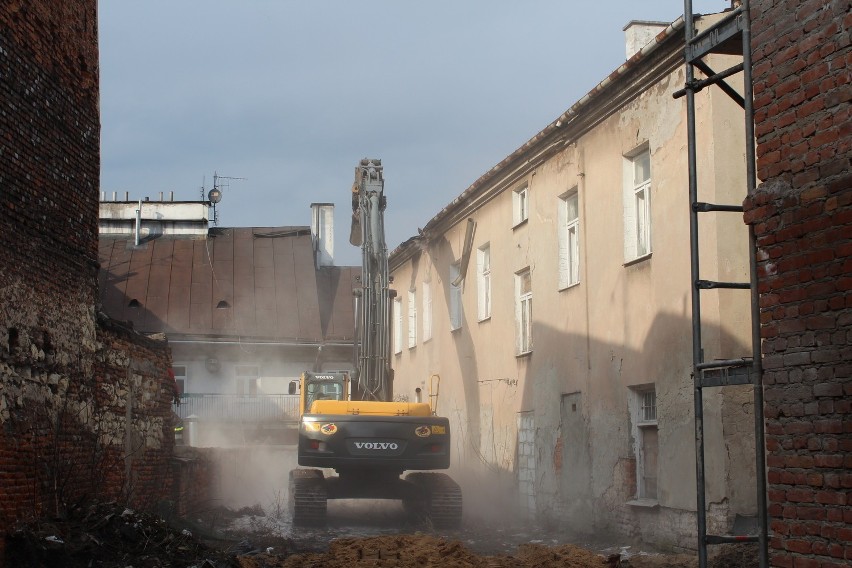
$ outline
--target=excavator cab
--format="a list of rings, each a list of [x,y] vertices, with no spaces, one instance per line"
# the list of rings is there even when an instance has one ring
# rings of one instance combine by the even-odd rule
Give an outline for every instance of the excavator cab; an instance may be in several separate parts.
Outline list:
[[[316,373],[304,372],[301,377],[300,402],[300,416],[314,411],[314,402],[321,400],[344,401],[348,399],[350,381],[348,372],[341,371]]]

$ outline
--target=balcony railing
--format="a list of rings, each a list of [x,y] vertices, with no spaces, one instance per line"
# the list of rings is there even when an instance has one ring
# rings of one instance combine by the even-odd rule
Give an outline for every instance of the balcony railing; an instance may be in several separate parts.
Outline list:
[[[276,422],[297,422],[299,418],[299,395],[274,394],[266,395],[193,394],[181,394],[180,403],[175,405],[174,410],[183,419],[193,415],[204,421],[251,423]]]

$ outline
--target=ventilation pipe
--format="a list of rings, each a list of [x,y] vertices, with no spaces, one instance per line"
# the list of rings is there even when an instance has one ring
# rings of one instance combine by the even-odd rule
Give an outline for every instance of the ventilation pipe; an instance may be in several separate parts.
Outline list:
[[[314,203],[310,205],[312,210],[311,233],[316,267],[333,266],[334,240],[334,204],[328,203]]]
[[[139,247],[140,243],[141,221],[141,212],[142,202],[143,201],[139,200],[138,207],[136,210],[135,235],[135,246]]]

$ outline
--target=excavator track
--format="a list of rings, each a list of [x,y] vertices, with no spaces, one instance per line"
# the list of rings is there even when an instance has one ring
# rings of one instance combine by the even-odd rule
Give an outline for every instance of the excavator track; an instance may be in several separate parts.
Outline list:
[[[423,500],[419,501],[408,500],[404,503],[406,510],[412,513],[422,515],[429,519],[435,528],[458,528],[461,523],[463,505],[461,487],[446,474],[430,472],[415,472],[407,475],[405,479],[421,488]]]
[[[327,503],[327,495],[324,476],[322,471],[314,469],[297,469],[291,471],[289,475],[289,491],[288,502],[294,525],[322,525],[326,523]]]

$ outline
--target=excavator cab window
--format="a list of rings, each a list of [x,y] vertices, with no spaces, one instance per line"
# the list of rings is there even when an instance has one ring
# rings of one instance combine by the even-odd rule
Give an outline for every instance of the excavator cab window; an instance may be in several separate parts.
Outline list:
[[[344,391],[342,382],[337,382],[324,381],[320,382],[309,382],[307,386],[305,409],[309,409],[315,400],[344,400]]]

